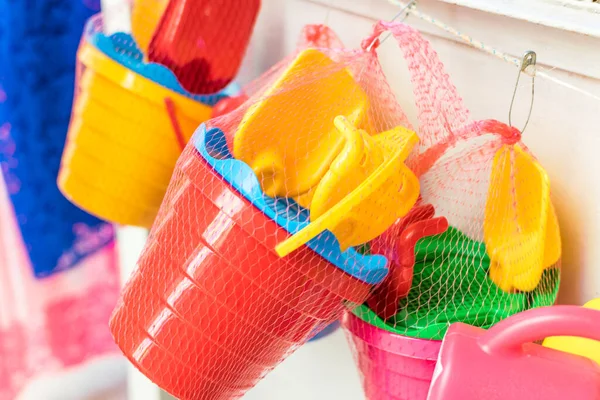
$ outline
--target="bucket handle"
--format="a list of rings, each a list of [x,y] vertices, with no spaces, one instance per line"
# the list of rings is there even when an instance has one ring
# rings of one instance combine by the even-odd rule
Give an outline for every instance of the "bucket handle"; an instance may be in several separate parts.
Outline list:
[[[542,307],[529,310],[516,314],[500,322],[488,330],[479,340],[480,348],[489,353],[521,353],[523,344],[543,339],[550,336],[575,336],[600,341],[600,311],[577,306],[562,305],[558,306]]]
[[[175,108],[175,104],[173,100],[169,97],[165,97],[164,101],[165,105],[174,133],[176,140],[179,145],[182,152],[187,144],[184,136],[176,115]]]

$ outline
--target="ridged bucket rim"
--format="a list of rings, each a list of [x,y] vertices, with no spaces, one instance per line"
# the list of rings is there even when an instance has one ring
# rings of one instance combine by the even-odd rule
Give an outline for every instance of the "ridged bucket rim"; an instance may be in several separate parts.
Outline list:
[[[364,321],[350,311],[346,311],[342,319],[342,325],[350,334],[360,339],[371,346],[375,347],[385,352],[405,357],[430,361],[437,361],[442,342],[441,340],[434,340],[422,339],[399,335],[379,328]]]

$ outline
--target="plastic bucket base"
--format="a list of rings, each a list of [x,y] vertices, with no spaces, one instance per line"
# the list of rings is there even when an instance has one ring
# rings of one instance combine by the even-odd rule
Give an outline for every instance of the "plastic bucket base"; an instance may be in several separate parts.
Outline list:
[[[187,165],[186,173],[176,168],[168,193],[135,272],[123,291],[122,298],[110,322],[111,331],[122,350],[150,379],[167,391],[183,399],[230,399],[240,397],[281,361],[314,335],[315,331],[342,317],[348,298],[364,302],[371,286],[342,273],[334,266],[304,246],[297,257],[280,258],[264,238],[290,235],[239,194],[233,191],[197,155],[185,152],[178,166]],[[325,277],[337,276],[336,285]],[[249,220],[255,225],[251,230],[247,225]]]
[[[136,204],[123,200],[108,192],[95,186],[88,180],[75,174],[67,168],[63,167],[59,172],[58,183],[59,189],[68,199],[79,207],[91,214],[103,219],[119,224],[146,227],[151,227],[158,210],[156,207],[146,207],[140,203]]]
[[[350,312],[346,312],[342,320],[342,325],[346,331],[349,342],[353,348],[356,362],[362,377],[365,394],[369,400],[426,400],[442,341],[411,338],[394,334],[369,324],[359,318]]]

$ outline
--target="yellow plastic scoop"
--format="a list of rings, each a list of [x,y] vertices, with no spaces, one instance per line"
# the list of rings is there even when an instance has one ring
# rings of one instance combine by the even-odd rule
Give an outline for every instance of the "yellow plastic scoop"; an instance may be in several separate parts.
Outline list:
[[[335,118],[335,126],[345,139],[345,146],[331,164],[329,169],[315,190],[310,207],[310,215],[311,223],[303,229],[276,247],[277,254],[283,257],[309,241],[328,228],[338,239],[342,252],[349,247],[366,243],[381,234],[399,218],[405,215],[414,206],[419,194],[419,182],[415,175],[405,166],[404,161],[418,140],[417,134],[401,127],[372,136],[363,130],[358,129],[342,116]]]
[[[585,338],[564,336],[565,337],[549,337],[544,340],[543,346],[589,358],[599,364],[600,364],[600,342],[590,339]],[[585,308],[600,310],[600,298],[589,301],[589,302],[584,305]]]
[[[368,101],[366,94],[343,66],[335,63],[320,51],[313,49],[303,50],[264,95],[263,99],[248,109],[239,126],[233,141],[233,156],[247,163],[256,174],[266,195],[295,198],[302,206],[308,207],[312,197],[312,190],[326,173],[331,163],[343,146],[344,136],[334,128],[333,121],[336,116],[343,115],[355,124],[362,127],[366,125]]]
[[[497,153],[493,162],[490,186],[485,210],[484,229],[484,241],[491,260],[490,277],[494,283],[507,293],[515,290],[530,291],[536,288],[540,281],[543,271],[557,262],[561,254],[561,246],[557,220],[550,199],[550,189],[549,180],[545,171],[537,162],[518,145],[513,146],[505,145]]]

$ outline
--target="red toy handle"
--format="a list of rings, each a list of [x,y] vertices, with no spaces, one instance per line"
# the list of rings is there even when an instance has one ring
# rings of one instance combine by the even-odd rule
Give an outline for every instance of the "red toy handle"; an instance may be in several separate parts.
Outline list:
[[[433,205],[427,204],[413,207],[406,216],[398,220],[380,236],[372,241],[371,242],[371,252],[375,254],[381,254],[390,260],[390,264],[399,260],[399,256],[395,245],[401,234],[409,225],[415,222],[427,219],[433,218],[435,211]]]
[[[542,307],[529,310],[516,314],[500,322],[488,330],[479,340],[480,345],[487,353],[512,352],[520,352],[523,344],[531,342],[552,336],[576,336],[600,341],[600,311],[577,306],[563,306]]]
[[[402,232],[397,249],[399,256],[399,263],[401,267],[408,268],[414,267],[415,261],[415,244],[421,239],[428,236],[433,236],[445,232],[448,228],[448,220],[444,217],[439,217],[430,219],[417,222],[411,225]]]
[[[388,276],[380,286],[376,288],[372,295],[367,301],[370,308],[382,319],[387,320],[396,314],[399,301],[408,295],[412,284],[414,262],[415,264],[415,245],[421,238],[438,234],[445,232],[449,226],[445,217],[431,218],[434,214],[434,208],[430,204],[413,208],[406,217],[400,220],[381,238],[375,241],[372,249],[375,254],[381,249],[390,262],[390,272]],[[394,235],[387,240],[396,240],[395,245],[384,247],[386,235]]]

